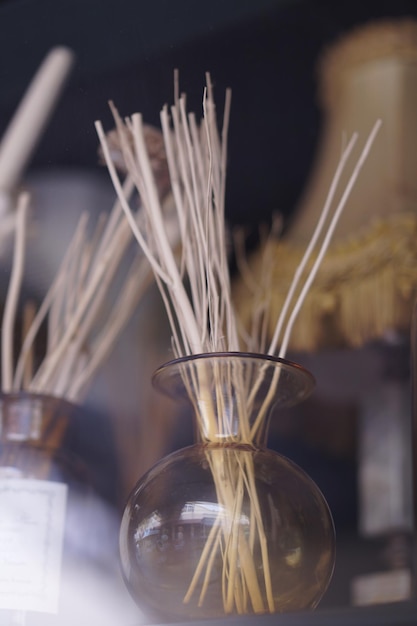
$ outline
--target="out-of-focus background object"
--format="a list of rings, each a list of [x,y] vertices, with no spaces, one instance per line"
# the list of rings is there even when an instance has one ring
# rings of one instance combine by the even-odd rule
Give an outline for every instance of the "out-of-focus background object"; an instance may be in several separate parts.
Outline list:
[[[4,0],[0,5],[0,136],[4,133],[31,79],[46,53],[55,46],[69,47],[77,58],[63,97],[59,100],[21,182],[32,192],[33,208],[42,238],[30,252],[30,276],[25,285],[26,292],[39,299],[65,249],[80,212],[85,209],[97,214],[110,209],[114,195],[106,171],[98,162],[94,119],[101,119],[108,130],[113,126],[107,103],[112,98],[123,116],[140,110],[146,123],[158,126],[160,106],[173,100],[173,68],[179,68],[181,88],[187,93],[189,109],[200,113],[204,72],[210,70],[217,95],[230,85],[233,94],[230,133],[226,209],[229,222],[246,227],[248,251],[257,248],[259,223],[269,223],[274,212],[282,213],[285,237],[297,232],[315,171],[322,167],[316,157],[329,130],[328,109],[323,109],[317,96],[319,62],[328,47],[360,26],[385,18],[392,20],[417,17],[416,0],[354,1],[343,4],[322,0],[215,0],[205,5],[190,0],[141,2],[129,0]],[[381,341],[370,343],[355,332],[355,349],[346,345],[340,331],[327,324],[320,338],[331,336],[336,342],[309,353],[301,344],[293,354],[317,377],[317,392],[303,412],[292,412],[271,429],[271,443],[304,467],[322,489],[334,514],[338,535],[338,557],[334,580],[321,606],[348,606],[351,602],[351,582],[358,576],[383,570],[385,540],[360,536],[358,526],[361,513],[358,455],[363,411],[382,388],[387,366],[397,362],[396,375],[408,367],[407,343]],[[151,289],[123,334],[110,361],[92,387],[86,402],[96,421],[83,423],[83,451],[107,486],[106,499],[119,511],[138,476],[167,452],[193,440],[187,417],[178,423],[149,384],[151,371],[170,357],[170,336],[157,292]],[[339,77],[349,95],[349,111],[359,104],[372,117],[370,85],[383,85],[379,71],[374,78],[352,78],[358,67],[353,63],[354,74]],[[394,118],[394,97],[408,75],[403,94],[412,93],[413,60],[408,56],[401,76],[383,100],[384,112]],[[406,334],[408,297],[414,267],[410,261],[410,271],[395,285],[399,292],[401,330]],[[390,247],[387,253],[387,269],[393,259],[415,253],[411,246],[405,249]],[[408,221],[398,221],[395,232],[409,241]],[[408,372],[401,374],[401,403],[407,401]],[[413,127],[407,125],[405,145],[413,152]],[[393,160],[402,148],[392,145],[385,157]],[[372,57],[364,74],[382,64]],[[393,80],[399,60],[388,64]],[[9,270],[5,264],[1,283],[4,287]],[[116,463],[106,451],[114,444]],[[334,116],[347,115],[348,103]],[[378,186],[378,200],[389,201]],[[413,181],[405,196],[412,201]],[[412,107],[408,94],[401,107]],[[396,195],[398,212],[404,195]],[[381,228],[385,234],[393,235],[393,229]],[[326,301],[330,314],[334,298]],[[104,429],[97,438],[97,423]],[[377,161],[384,150],[378,148]],[[407,417],[409,408],[400,410]]]
[[[130,607],[121,578],[113,564],[118,554],[117,538],[119,519],[106,498],[95,473],[97,469],[93,454],[88,454],[83,436],[85,421],[104,432],[105,424],[98,422],[92,413],[56,397],[23,393],[17,394],[0,394],[0,429],[0,560],[2,575],[1,584],[0,621],[1,625],[21,624],[27,626],[46,625],[71,625],[76,617],[82,622],[86,619],[93,621],[99,616],[101,623],[110,625],[122,616],[127,622]],[[112,454],[111,440],[108,440],[108,456]]]
[[[14,113],[1,139],[0,146],[0,216],[1,220],[0,235],[0,250],[3,256],[8,248],[7,244],[15,222],[15,205],[18,186],[33,153],[51,116],[71,70],[73,59],[72,51],[63,47],[55,47],[50,51],[42,62]]]
[[[12,195],[15,191],[46,126],[69,75],[73,62],[73,54],[71,50],[63,47],[55,47],[48,54],[37,71],[16,110],[1,140],[0,149],[0,187],[2,203],[6,201],[5,196]]]
[[[103,213],[90,238],[87,233],[89,210],[83,211],[62,262],[37,295],[44,293],[39,306],[21,296],[27,249],[37,250],[42,237],[28,237],[27,218],[30,193],[18,193],[25,168],[46,124],[70,68],[72,56],[68,50],[57,48],[50,52],[33,79],[0,144],[0,172],[3,177],[1,190],[5,215],[16,213],[14,246],[9,282],[4,299],[1,335],[0,479],[0,568],[2,572],[0,588],[0,623],[5,624],[73,623],[73,619],[113,620],[127,613],[118,603],[124,589],[115,563],[119,522],[114,498],[105,504],[112,491],[108,484],[114,457],[112,439],[101,450],[107,461],[104,474],[99,481],[92,480],[95,465],[91,449],[87,459],[78,459],[79,436],[86,427],[73,416],[82,414],[89,433],[95,433],[92,411],[76,410],[68,401],[76,402],[80,409],[90,381],[111,349],[111,344],[139,301],[140,291],[150,283],[148,263],[138,251],[132,255],[133,267],[125,261],[132,234],[117,202],[105,221]],[[113,598],[104,609],[107,585],[112,586]],[[125,271],[118,276],[117,287],[111,283],[121,263]],[[117,303],[117,315],[112,314],[111,298]],[[105,422],[101,418],[99,431],[102,435]],[[33,292],[36,283],[29,280]]]
[[[309,294],[295,328],[291,345],[294,350],[316,350],[321,348],[343,346],[359,347],[370,341],[381,339],[389,332],[409,332],[412,303],[417,286],[417,249],[415,245],[417,226],[417,180],[415,175],[417,164],[417,120],[414,114],[417,104],[417,20],[405,19],[376,21],[354,30],[325,51],[319,66],[319,96],[325,115],[321,138],[311,174],[287,232],[273,244],[273,271],[265,289],[275,286],[270,298],[270,316],[272,326],[282,307],[288,286],[320,215],[344,141],[355,131],[364,137],[376,119],[382,119],[382,126],[370,155],[353,190],[319,274]],[[244,292],[237,296],[243,319],[251,307],[250,296]],[[261,253],[254,269],[256,283],[262,283]],[[353,163],[359,151],[359,145],[352,156]]]

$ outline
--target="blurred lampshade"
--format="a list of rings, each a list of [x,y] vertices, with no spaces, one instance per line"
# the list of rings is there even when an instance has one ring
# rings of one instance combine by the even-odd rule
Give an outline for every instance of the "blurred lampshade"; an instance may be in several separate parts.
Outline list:
[[[356,130],[360,135],[350,161],[351,165],[339,186],[342,191],[369,133],[378,118],[382,119],[382,126],[349,199],[328,251],[306,300],[293,331],[290,349],[308,351],[326,347],[358,347],[369,341],[409,328],[412,304],[417,283],[417,21],[408,20],[371,22],[347,34],[325,51],[319,65],[319,91],[323,114],[323,126],[318,150],[311,174],[292,222],[283,236],[269,243],[269,265],[265,272],[265,250],[259,249],[250,261],[254,279],[253,284],[263,285],[263,292],[251,290],[242,281],[235,286],[236,305],[245,324],[249,324],[255,299],[269,297],[268,312],[272,333],[291,280],[317,223],[342,151],[343,143]]]

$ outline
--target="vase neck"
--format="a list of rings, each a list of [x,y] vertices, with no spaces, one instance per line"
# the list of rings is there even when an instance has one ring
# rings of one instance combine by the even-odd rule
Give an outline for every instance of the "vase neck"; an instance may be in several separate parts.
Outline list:
[[[222,444],[265,445],[271,412],[277,406],[288,406],[296,403],[308,395],[314,385],[314,379],[306,370],[288,361],[262,355],[242,353],[213,353],[176,360],[160,368],[153,377],[156,386],[173,397],[186,397],[192,403],[196,420],[197,438],[200,442]]]
[[[250,445],[262,446],[266,445],[269,423],[269,417],[274,405],[273,397],[270,401],[265,397],[265,406],[256,402],[255,406],[250,395],[250,390],[237,384],[229,382],[225,384],[216,383],[216,389],[207,392],[203,385],[199,385],[199,390],[189,398],[194,406],[194,413],[196,436],[197,441],[204,443],[223,444]],[[261,417],[256,425],[257,416]],[[262,418],[260,412],[264,413]]]

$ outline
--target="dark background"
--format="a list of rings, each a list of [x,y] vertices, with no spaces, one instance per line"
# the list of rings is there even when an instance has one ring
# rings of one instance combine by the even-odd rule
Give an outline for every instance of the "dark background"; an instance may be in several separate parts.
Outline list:
[[[189,0],[4,0],[0,4],[0,137],[30,80],[48,50],[55,45],[67,45],[76,53],[76,64],[65,92],[32,160],[31,169],[55,166],[97,168],[95,120],[100,118],[108,129],[112,124],[106,102],[112,98],[123,115],[140,111],[148,123],[157,124],[160,108],[173,97],[173,69],[179,68],[181,88],[187,93],[190,109],[200,112],[205,71],[210,71],[215,87],[215,97],[220,110],[226,86],[232,88],[232,109],[230,135],[227,212],[231,221],[253,225],[268,219],[272,211],[290,214],[305,183],[320,133],[321,113],[317,104],[316,62],[325,47],[358,24],[383,17],[410,16],[417,14],[416,0],[334,2],[330,0],[212,0],[206,3]]]

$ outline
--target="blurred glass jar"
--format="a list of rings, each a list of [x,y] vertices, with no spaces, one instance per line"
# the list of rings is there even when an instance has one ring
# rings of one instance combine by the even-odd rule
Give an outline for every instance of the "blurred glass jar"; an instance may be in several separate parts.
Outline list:
[[[88,464],[73,452],[77,450],[81,421],[88,418],[82,408],[59,398],[25,393],[0,395],[0,625],[23,624],[30,626],[61,626],[74,623],[74,619],[98,618],[103,615],[97,597],[109,557],[114,559],[109,540],[97,549],[97,542],[108,534],[109,526],[108,511],[95,496]],[[117,537],[116,523],[112,529]]]

